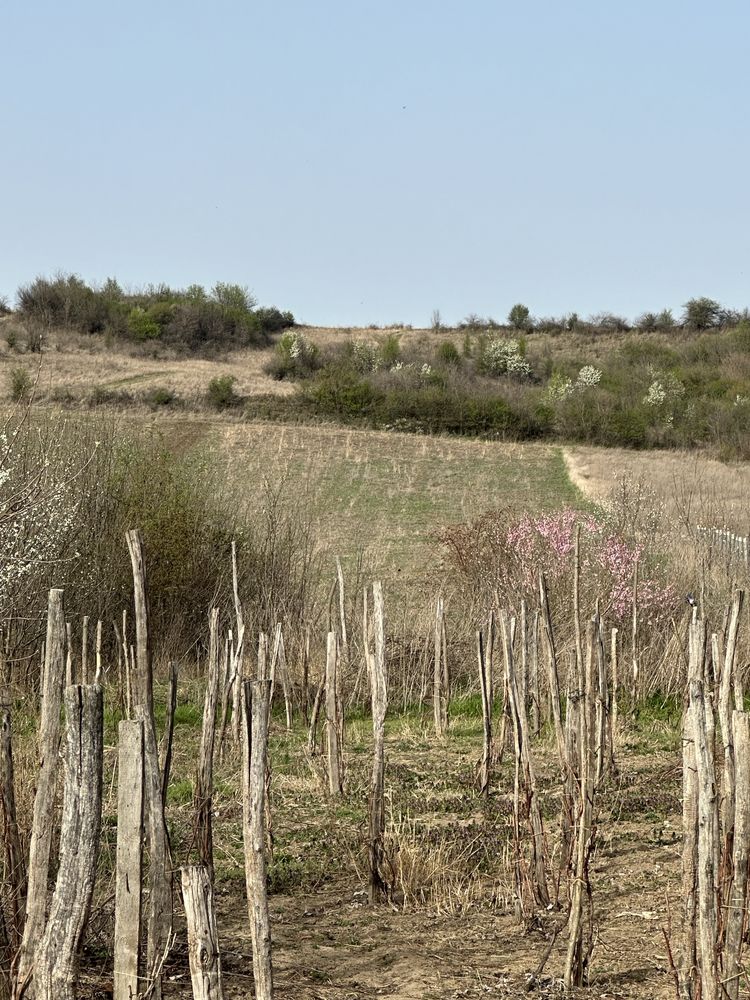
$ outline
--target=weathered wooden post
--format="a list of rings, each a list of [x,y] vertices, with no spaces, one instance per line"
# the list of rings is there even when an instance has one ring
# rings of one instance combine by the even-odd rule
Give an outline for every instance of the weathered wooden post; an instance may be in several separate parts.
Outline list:
[[[141,915],[143,817],[143,735],[144,723],[140,720],[121,720],[118,727],[118,794],[114,950],[114,1000],[133,1000],[140,991],[138,974]]]
[[[441,737],[447,734],[449,722],[449,698],[450,680],[447,656],[447,648],[444,607],[443,599],[441,595],[437,597],[434,632],[434,667],[433,700],[435,729],[436,735]]]
[[[698,866],[698,785],[694,714],[696,702],[689,696],[692,686],[702,684],[705,643],[705,627],[702,622],[692,621],[689,632],[688,686],[683,719],[683,840],[682,848],[683,932],[683,944],[678,976],[681,1000],[691,1000],[698,982],[696,926],[697,922]]]
[[[540,572],[539,577],[539,591],[541,616],[547,656],[547,671],[550,705],[554,727],[559,760],[563,769],[567,769],[567,756],[565,746],[565,735],[562,720],[559,677],[556,647],[545,575]]]
[[[705,696],[703,682],[695,677],[690,684],[691,713],[697,777],[698,807],[697,868],[697,928],[698,932],[697,955],[703,996],[712,1000],[717,996],[718,972],[718,920],[717,903],[719,836],[716,785],[713,747],[707,732],[712,727],[708,716],[714,714],[710,702]]]
[[[49,592],[45,663],[42,680],[41,715],[38,738],[39,748],[39,768],[34,805],[29,859],[25,925],[17,964],[16,983],[17,995],[24,989],[31,975],[32,964],[44,929],[48,894],[49,864],[54,821],[54,807],[60,737],[60,714],[66,665],[66,626],[63,605],[63,590],[54,589]]]
[[[153,683],[148,616],[146,576],[139,530],[130,530],[126,536],[133,571],[136,630],[136,654],[131,656],[131,675],[130,691],[134,716],[144,722],[144,801],[149,859],[150,888],[147,927],[147,947],[146,970],[147,987],[153,990],[153,1000],[161,1000],[161,965],[170,945],[172,925],[172,881],[168,842],[162,796],[162,776],[160,771],[153,705]]]
[[[178,671],[176,665],[172,660],[169,664],[169,683],[166,706],[166,722],[161,744],[160,757],[162,804],[162,808],[166,809],[168,789],[170,780],[172,759],[175,716],[177,704],[178,684]]]
[[[189,963],[194,1000],[223,1000],[221,972],[221,963],[215,915],[212,882],[208,870],[202,865],[182,867],[181,878],[187,928]]]
[[[265,822],[266,776],[270,693],[270,680],[243,682],[243,711],[242,741],[243,755],[243,833],[246,875],[246,888],[253,947],[255,990],[256,1000],[271,1000],[273,992],[271,937],[268,909],[265,849]]]
[[[213,792],[213,760],[215,739],[216,713],[220,675],[219,630],[219,612],[214,607],[210,614],[210,631],[207,684],[205,693],[202,731],[198,766],[196,778],[194,802],[198,851],[201,862],[208,870],[213,880],[212,796]]]
[[[88,648],[89,644],[88,639],[89,616],[84,615],[82,619],[81,654],[81,683],[87,686],[89,682],[88,669]]]
[[[479,678],[483,717],[483,748],[480,769],[480,792],[485,798],[489,796],[490,775],[492,754],[492,698],[491,683],[482,632],[477,630],[476,637]]]
[[[65,763],[65,783],[60,842],[60,864],[46,928],[33,957],[34,992],[37,1000],[75,1000],[79,952],[93,895],[100,840],[103,763],[103,700],[101,686],[71,686],[65,692],[65,702],[67,733]]]
[[[242,685],[244,674],[244,665],[245,627],[242,606],[239,593],[239,585],[236,542],[233,540],[231,549],[232,559],[232,575],[236,630],[236,642],[234,650],[234,661],[232,665],[232,733],[235,746],[240,744],[241,728]]]
[[[584,900],[590,895],[589,886],[588,867],[592,846],[592,840],[595,776],[595,725],[593,711],[593,703],[596,684],[594,673],[594,645],[596,640],[597,622],[591,621],[587,627],[585,661],[580,696],[578,718],[579,780],[580,796],[576,827],[576,846],[575,867],[569,921],[569,938],[564,977],[566,991],[585,985],[593,941],[584,942]]]
[[[342,749],[340,741],[342,730],[340,697],[338,689],[339,655],[338,639],[335,633],[329,631],[327,639],[326,671],[325,680],[326,714],[326,727],[328,754],[329,788],[331,794],[337,796],[343,794],[343,770]]]
[[[736,709],[732,714],[733,742],[736,759],[734,777],[736,784],[731,893],[729,897],[726,918],[726,938],[723,968],[723,980],[729,1000],[738,1000],[743,967],[742,958],[743,935],[747,919],[748,866],[750,862],[750,714]]]
[[[365,651],[370,674],[374,746],[369,815],[369,850],[370,872],[369,898],[371,903],[375,903],[388,891],[383,872],[383,843],[385,831],[384,777],[385,771],[384,728],[387,705],[387,670],[385,654],[385,624],[382,586],[380,582],[373,582],[374,621],[374,655],[369,655],[369,651]]]
[[[520,819],[521,813],[520,792],[523,787],[531,841],[532,869],[532,891],[537,902],[543,906],[548,906],[550,899],[547,885],[545,840],[542,816],[536,786],[535,772],[530,751],[527,716],[514,663],[512,639],[512,624],[504,611],[500,616],[509,706],[513,728],[515,762],[514,809],[515,837],[520,842]],[[520,884],[521,879],[519,875],[516,880]]]

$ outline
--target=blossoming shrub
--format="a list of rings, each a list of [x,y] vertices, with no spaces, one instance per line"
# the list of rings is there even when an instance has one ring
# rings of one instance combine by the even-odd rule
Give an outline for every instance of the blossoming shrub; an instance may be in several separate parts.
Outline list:
[[[284,333],[277,344],[273,359],[266,368],[267,372],[277,379],[301,379],[309,376],[320,368],[322,364],[317,346],[296,329]]]
[[[641,541],[633,541],[616,532],[604,518],[565,508],[556,512],[537,515],[517,514],[507,510],[490,511],[474,521],[446,528],[438,538],[447,551],[450,568],[458,572],[464,588],[485,611],[496,596],[502,606],[518,610],[521,598],[525,597],[531,605],[538,605],[538,581],[540,572],[545,574],[553,602],[559,611],[569,608],[572,585],[574,543],[576,525],[581,524],[581,581],[582,607],[591,609],[598,597],[604,617],[612,624],[622,624],[630,617],[632,606],[632,593],[635,563],[639,562],[638,608],[641,621],[650,626],[668,620],[678,602],[673,588],[660,582],[649,570],[646,548]]]

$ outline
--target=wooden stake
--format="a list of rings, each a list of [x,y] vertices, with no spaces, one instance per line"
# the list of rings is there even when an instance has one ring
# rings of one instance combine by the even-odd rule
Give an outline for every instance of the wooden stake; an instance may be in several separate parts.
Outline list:
[[[189,963],[194,1000],[223,1000],[219,946],[215,915],[212,882],[208,870],[203,866],[185,866],[180,870],[187,928]]]
[[[268,911],[265,848],[265,823],[266,771],[270,701],[270,681],[246,681],[243,685],[243,832],[245,857],[247,898],[252,935],[256,1000],[272,1000],[273,984],[270,923]]]
[[[198,768],[196,778],[194,803],[196,822],[196,836],[201,863],[208,869],[211,880],[213,879],[212,797],[213,793],[213,760],[215,739],[216,713],[220,675],[219,652],[219,612],[214,607],[210,614],[210,633],[207,681],[204,702],[203,721]]]
[[[340,742],[341,723],[340,716],[340,700],[338,690],[338,641],[335,633],[329,631],[327,639],[326,671],[325,680],[326,710],[326,726],[328,753],[329,787],[330,793],[335,796],[343,794],[343,781],[342,752]]]
[[[143,721],[121,720],[118,727],[118,796],[114,952],[114,1000],[133,1000],[139,993],[138,967],[141,923],[142,852],[143,830]]]
[[[17,966],[17,996],[21,994],[30,977],[32,965],[44,929],[47,903],[50,854],[55,815],[54,809],[60,735],[60,713],[66,664],[66,626],[63,607],[63,590],[54,589],[49,592],[45,659],[38,740],[39,746],[39,767],[34,805],[29,860],[25,926]]]
[[[133,571],[136,632],[136,656],[132,656],[130,687],[134,717],[144,722],[144,800],[149,858],[150,887],[147,929],[147,948],[146,973],[147,987],[153,990],[153,1000],[161,1000],[161,965],[169,948],[172,926],[172,880],[167,833],[162,798],[162,777],[159,764],[153,704],[153,683],[148,616],[146,577],[140,533],[131,529],[126,536]]]
[[[103,700],[101,686],[70,686],[65,692],[65,705],[67,730],[64,797],[60,841],[60,864],[46,929],[34,956],[34,993],[37,1000],[75,1000],[79,953],[93,895],[100,842],[103,760]]]
[[[736,788],[733,851],[733,875],[726,919],[726,940],[724,955],[722,980],[729,1000],[738,1000],[743,968],[742,956],[743,934],[747,919],[748,866],[750,862],[750,715],[743,711],[735,710],[732,715],[733,741],[736,757],[736,767],[735,774]]]
[[[383,870],[383,845],[385,829],[384,777],[385,773],[384,728],[387,705],[387,672],[385,652],[385,624],[382,585],[376,581],[373,585],[374,620],[374,655],[368,656],[371,690],[374,745],[373,762],[369,809],[369,850],[370,876],[369,895],[370,903],[374,903],[387,894],[388,889]]]
[[[483,749],[480,772],[480,792],[486,799],[489,795],[490,776],[492,752],[492,700],[489,688],[489,674],[482,632],[477,630],[476,637],[479,678],[483,717]]]

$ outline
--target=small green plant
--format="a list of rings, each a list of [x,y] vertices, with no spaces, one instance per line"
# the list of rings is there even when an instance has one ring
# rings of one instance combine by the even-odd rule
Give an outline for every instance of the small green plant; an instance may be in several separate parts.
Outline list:
[[[18,337],[16,329],[12,327],[8,329],[6,336],[6,342],[10,350],[14,350],[17,346],[18,342]]]
[[[398,335],[392,333],[387,335],[380,348],[380,355],[384,366],[390,368],[400,360],[401,354],[400,339]]]
[[[163,387],[155,387],[145,394],[145,400],[147,404],[154,408],[171,406],[176,402],[178,398],[176,394],[171,388]]]
[[[222,411],[237,405],[240,401],[240,397],[234,391],[235,377],[231,375],[216,376],[209,382],[206,395],[207,401],[210,406],[218,411]]]
[[[11,369],[8,375],[8,383],[11,399],[15,402],[22,402],[28,400],[31,394],[32,386],[32,379],[27,369],[23,367],[16,367]]]
[[[446,366],[451,366],[458,367],[461,363],[461,356],[455,345],[450,341],[444,341],[439,346],[437,352],[437,358],[440,363]]]

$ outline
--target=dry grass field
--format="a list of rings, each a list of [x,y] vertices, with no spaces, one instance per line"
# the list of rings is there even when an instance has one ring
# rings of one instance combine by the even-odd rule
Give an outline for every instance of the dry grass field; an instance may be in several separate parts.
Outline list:
[[[511,846],[512,753],[497,766],[487,802],[477,793],[476,775],[483,723],[476,695],[455,698],[449,735],[441,741],[433,735],[430,704],[393,706],[387,725],[387,855],[396,891],[389,903],[372,909],[366,902],[367,801],[372,742],[371,722],[359,709],[350,710],[346,728],[346,793],[338,802],[329,797],[320,756],[309,757],[299,711],[290,733],[277,713],[271,731],[271,912],[278,996],[295,1000],[419,1000],[526,996],[527,977],[539,962],[561,911],[540,911],[524,930],[514,914]],[[605,502],[618,480],[648,485],[677,527],[700,521],[748,531],[750,468],[717,462],[697,453],[646,452],[472,440],[316,425],[257,423],[198,409],[206,384],[215,375],[233,374],[242,393],[293,391],[262,371],[271,351],[240,353],[220,361],[151,358],[94,350],[78,339],[54,344],[43,357],[39,385],[42,406],[65,388],[82,400],[94,384],[115,390],[165,385],[196,403],[196,410],[153,410],[142,404],[113,410],[117,421],[157,436],[177,452],[214,458],[217,475],[251,519],[261,517],[271,496],[305,514],[331,576],[338,555],[350,580],[382,578],[388,616],[396,631],[415,608],[429,608],[442,568],[434,531],[498,507],[533,512],[568,505],[584,509]],[[580,996],[666,1000],[675,994],[663,930],[677,931],[680,909],[681,750],[678,700],[653,699],[621,717],[617,740],[617,772],[603,786],[591,876],[596,936],[590,986]],[[218,922],[227,997],[250,995],[251,947],[244,895],[238,753],[232,746],[217,764],[214,800]],[[168,816],[176,867],[189,857],[194,838],[192,800],[204,691],[190,660],[182,663]],[[106,997],[112,916],[110,876],[115,844],[114,749],[117,717],[114,694],[108,691],[102,877],[86,954],[82,996]],[[557,855],[560,782],[552,733],[545,730],[532,747],[553,861]],[[177,944],[168,961],[165,996],[190,995],[184,927],[178,906]],[[562,935],[532,996],[559,996],[565,943]],[[0,383],[12,366],[36,359],[1,348]],[[34,768],[33,726],[27,726],[28,746],[19,751],[19,770]],[[314,331],[322,346],[342,331]],[[311,666],[314,682],[322,669],[319,654]],[[405,331],[404,338],[432,336],[424,331]],[[162,725],[164,691],[159,688],[159,721]],[[29,810],[30,781],[20,808]]]

